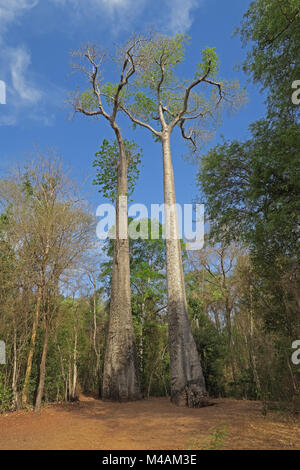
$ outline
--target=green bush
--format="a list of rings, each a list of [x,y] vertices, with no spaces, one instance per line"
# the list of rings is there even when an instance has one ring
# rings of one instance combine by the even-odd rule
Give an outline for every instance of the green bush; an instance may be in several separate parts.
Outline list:
[[[227,356],[225,338],[224,334],[218,330],[212,321],[202,312],[201,303],[195,299],[189,299],[188,303],[194,337],[199,355],[202,368],[206,383],[207,388],[209,395],[213,397],[224,396],[225,392],[224,371]]]
[[[12,403],[12,399],[13,397],[11,388],[6,386],[4,380],[4,378],[2,374],[0,374],[0,413],[4,413],[10,410],[11,408]]]

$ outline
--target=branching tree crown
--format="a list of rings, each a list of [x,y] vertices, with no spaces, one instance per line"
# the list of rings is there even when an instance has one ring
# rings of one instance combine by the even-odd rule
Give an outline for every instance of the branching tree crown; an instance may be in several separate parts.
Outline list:
[[[134,125],[140,125],[151,131],[155,139],[161,139],[163,132],[172,132],[176,125],[180,127],[183,138],[189,142],[194,150],[209,136],[218,121],[221,105],[226,103],[235,106],[245,99],[245,92],[239,90],[239,84],[235,81],[230,83],[216,78],[218,73],[219,63],[215,48],[206,47],[202,52],[202,60],[198,65],[193,79],[189,81],[175,74],[175,69],[183,62],[185,54],[185,45],[190,41],[186,35],[177,35],[170,37],[157,34],[150,34],[148,38],[141,41],[134,55],[130,55],[129,59],[136,74],[133,80],[128,83],[127,91],[123,96],[119,95],[119,106],[130,118]],[[197,85],[203,85],[201,92]]]

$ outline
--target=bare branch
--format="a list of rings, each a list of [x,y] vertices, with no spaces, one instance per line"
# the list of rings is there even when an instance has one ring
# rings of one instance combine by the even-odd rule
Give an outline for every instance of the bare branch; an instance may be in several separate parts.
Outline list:
[[[192,136],[193,134],[193,130],[190,131],[189,135],[186,135],[184,127],[184,120],[181,120],[179,125],[181,130],[182,137],[187,140],[191,142],[195,148],[197,147],[196,143]]]
[[[177,116],[170,125],[172,130],[180,121],[180,126],[182,135],[186,140],[190,140],[196,147],[195,142],[192,136],[192,132],[187,136],[184,129],[184,120],[191,120],[196,119],[200,117],[203,117],[207,114],[211,111],[208,109],[205,114],[203,111],[196,114],[192,116],[185,116],[188,111],[188,105],[191,93],[191,92],[197,85],[201,83],[205,83],[209,84],[218,88],[219,92],[219,98],[217,102],[213,107],[217,107],[224,98],[222,91],[222,83],[214,81],[207,78],[210,72],[211,68],[211,62],[209,62],[208,70],[204,75],[190,84],[186,89],[184,99],[183,108]]]
[[[154,134],[159,137],[161,137],[162,133],[156,130],[150,125],[149,124],[142,121],[141,121],[133,116],[127,108],[126,108],[121,104],[120,103],[120,107],[134,123],[141,126],[146,128],[152,132]]]
[[[134,48],[139,42],[139,40],[134,40],[133,43],[126,52],[126,56],[123,65],[121,73],[120,82],[118,86],[117,91],[114,97],[114,104],[113,111],[111,117],[112,121],[116,121],[115,120],[119,105],[119,97],[121,92],[123,88],[127,85],[130,78],[135,72],[135,65],[133,59],[132,51]],[[126,71],[127,67],[129,63],[131,64],[130,68]]]
[[[164,66],[162,62],[163,54],[162,54],[160,58],[160,60],[158,64],[160,68],[161,72],[161,78],[157,85],[157,91],[158,107],[159,117],[163,127],[166,127],[166,123],[163,112],[163,106],[161,100],[161,96],[160,91],[161,93],[161,87],[164,81],[165,77],[165,71]]]
[[[77,51],[71,53],[72,56],[86,59],[91,67],[91,71],[85,66],[80,63],[72,63],[72,67],[74,70],[78,70],[85,74],[92,87],[93,93],[96,99],[97,105],[99,111],[90,111],[84,108],[81,103],[78,94],[75,98],[75,101],[72,102],[75,112],[80,112],[88,116],[103,115],[106,119],[110,118],[109,114],[104,110],[101,98],[101,92],[99,84],[100,80],[99,75],[99,70],[103,63],[106,53],[103,51],[101,55],[97,50],[95,46],[87,45],[84,49]]]
[[[183,107],[181,111],[171,124],[171,129],[173,129],[184,116],[188,108],[188,103],[191,91],[195,87],[200,83],[204,81],[205,81],[211,70],[211,62],[209,62],[209,64],[207,72],[201,77],[195,80],[186,88],[184,99]]]

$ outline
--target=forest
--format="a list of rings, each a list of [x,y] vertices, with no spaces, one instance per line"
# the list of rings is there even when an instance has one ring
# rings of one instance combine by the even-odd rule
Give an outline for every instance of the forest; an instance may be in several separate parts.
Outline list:
[[[84,156],[93,189],[105,203],[101,216],[112,206],[115,217],[108,236],[99,236],[99,213],[95,213],[84,190],[84,183],[75,178],[56,148],[35,146],[34,155],[21,164],[8,164],[0,179],[0,336],[3,362],[0,366],[0,420],[26,411],[34,416],[55,405],[71,411],[86,402],[135,407],[148,405],[172,406],[172,413],[187,413],[189,417],[218,413],[217,403],[242,405],[251,402],[263,419],[278,411],[296,427],[294,445],[299,447],[300,379],[300,62],[300,0],[254,0],[245,7],[243,16],[232,32],[243,47],[243,59],[238,69],[264,98],[264,115],[248,124],[248,138],[224,136],[218,143],[212,143],[217,130],[232,112],[237,115],[248,105],[248,88],[223,73],[217,49],[204,43],[198,46],[198,58],[188,53],[194,38],[185,33],[165,34],[153,29],[128,35],[123,43],[106,51],[100,44],[87,43],[71,53],[70,71],[78,82],[65,98],[67,113],[80,122],[86,121],[95,134],[100,123],[107,132],[94,152]],[[173,135],[184,145],[185,160],[191,165],[196,191],[190,203],[195,224],[195,205],[204,204],[205,214],[203,247],[190,250],[188,240],[180,236],[176,189],[182,183],[174,168],[174,153],[178,154]],[[164,218],[156,221],[151,217],[131,217],[129,209],[143,171],[143,139],[150,138],[162,166]],[[218,427],[213,439],[222,441],[222,417],[212,423]],[[156,190],[153,180],[153,203]],[[188,449],[183,437],[182,448]]]

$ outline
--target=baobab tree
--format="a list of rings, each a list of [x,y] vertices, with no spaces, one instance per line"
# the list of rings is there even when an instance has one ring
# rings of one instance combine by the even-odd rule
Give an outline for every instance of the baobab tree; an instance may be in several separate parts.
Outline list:
[[[210,133],[218,117],[221,105],[227,101],[232,103],[237,96],[238,83],[229,84],[215,79],[218,69],[218,58],[213,48],[207,48],[202,51],[202,61],[198,66],[194,79],[190,83],[175,76],[174,70],[184,59],[184,47],[187,39],[183,34],[172,37],[151,34],[146,40],[140,43],[135,55],[128,55],[131,68],[136,70],[138,76],[130,85],[126,94],[117,96],[118,105],[134,124],[146,128],[162,145],[164,176],[164,192],[166,236],[166,261],[167,269],[168,303],[169,342],[171,365],[171,400],[179,406],[203,406],[206,402],[207,392],[199,358],[188,317],[177,216],[173,167],[171,153],[171,134],[176,127],[180,128],[182,137],[190,144],[191,149],[197,149],[205,136]],[[202,84],[203,93],[196,92],[196,88]]]
[[[82,72],[88,81],[89,89],[82,92],[78,91],[72,94],[71,103],[75,112],[91,117],[101,117],[106,119],[114,133],[118,144],[119,156],[117,167],[116,221],[115,228],[114,253],[113,259],[109,325],[105,358],[102,391],[102,399],[120,400],[120,401],[141,399],[137,370],[136,351],[132,317],[130,279],[129,244],[128,235],[128,204],[127,200],[128,188],[128,162],[124,140],[119,126],[117,122],[117,115],[120,110],[119,103],[130,78],[135,72],[133,57],[140,40],[134,37],[122,52],[122,62],[120,76],[117,85],[105,84],[102,80],[103,64],[106,56],[104,52],[98,51],[96,47],[89,45],[71,55],[79,60],[72,67]]]

